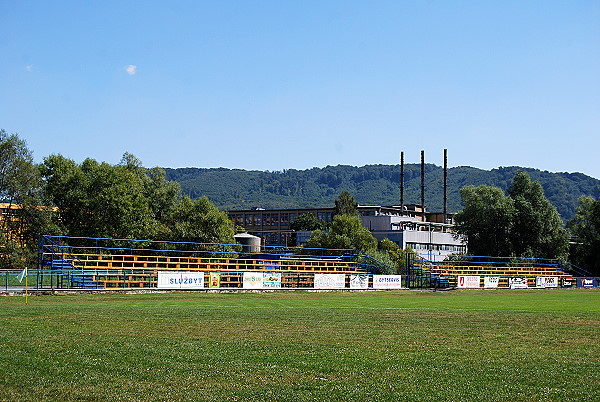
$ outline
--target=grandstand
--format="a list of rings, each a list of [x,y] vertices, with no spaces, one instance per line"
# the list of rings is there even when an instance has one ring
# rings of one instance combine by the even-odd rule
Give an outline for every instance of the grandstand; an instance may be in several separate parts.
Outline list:
[[[366,289],[377,288],[375,280],[382,276],[395,276],[392,268],[366,255],[345,248],[340,250],[260,246],[251,252],[239,244],[210,244],[124,239],[89,238],[57,236],[39,236],[39,263],[36,284],[37,289],[73,288],[94,289],[161,289],[161,274],[165,278],[180,274],[199,282],[199,289],[240,289],[252,287],[245,281],[251,276],[271,277],[269,287],[280,289],[307,289],[320,288],[316,282],[317,276],[329,276],[337,283],[333,288]],[[591,275],[560,260],[459,256],[454,256],[442,262],[425,260],[416,254],[408,254],[405,276],[392,279],[404,288],[450,289],[460,287],[493,288],[524,287],[546,287],[565,286],[573,283],[572,275],[583,277]],[[361,285],[356,287],[357,277]]]
[[[553,278],[550,282],[564,286],[573,281],[573,276],[592,276],[589,272],[558,259],[520,258],[477,256],[453,256],[445,261],[437,262],[427,260],[411,254],[407,263],[407,273],[413,282],[408,286],[415,287],[474,287],[478,288],[489,287],[506,288],[511,287],[511,283],[519,281],[524,287],[539,287],[540,278]],[[468,277],[471,285],[465,286],[462,282]],[[485,285],[494,282],[493,286]]]
[[[335,274],[349,275],[387,274],[391,269],[380,262],[353,250],[342,249],[336,250],[322,249],[262,247],[259,253],[244,253],[240,244],[209,244],[122,239],[110,239],[52,236],[41,236],[39,243],[39,265],[52,275],[43,275],[39,287],[110,289],[115,288],[157,288],[159,281],[159,273],[172,272],[203,273],[206,284],[217,273],[220,288],[243,288],[244,272],[275,272],[280,275],[280,288],[314,288],[314,274]]]

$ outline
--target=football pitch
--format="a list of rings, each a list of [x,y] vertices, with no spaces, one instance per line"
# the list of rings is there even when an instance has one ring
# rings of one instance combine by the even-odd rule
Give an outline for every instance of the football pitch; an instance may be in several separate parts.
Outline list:
[[[248,293],[203,293],[52,295],[30,297],[28,306],[22,297],[0,297],[0,400],[12,401],[29,400],[356,400],[600,400],[600,290],[553,289],[549,290],[473,290],[438,292],[395,291],[322,293],[300,292]]]

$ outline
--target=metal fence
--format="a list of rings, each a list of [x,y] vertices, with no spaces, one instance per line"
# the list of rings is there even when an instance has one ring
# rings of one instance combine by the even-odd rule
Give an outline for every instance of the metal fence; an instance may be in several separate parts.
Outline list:
[[[226,290],[245,289],[244,278],[244,273],[261,274],[278,274],[281,282],[279,287],[271,288],[262,288],[262,290],[292,289],[305,290],[315,289],[315,273],[271,270],[263,271],[222,271],[218,272],[184,271],[168,271],[169,273],[196,274],[203,274],[204,284],[195,290]],[[128,289],[158,289],[158,270],[137,270],[109,269],[102,271],[103,281],[90,281],[88,286],[77,286],[77,288],[90,290],[97,289],[111,290]],[[71,275],[60,270],[40,269],[29,269],[27,279],[29,291],[50,291],[58,289],[74,289]],[[349,289],[360,290],[374,289],[374,274],[366,273],[341,273],[344,277],[343,286],[330,288],[341,290]],[[3,268],[0,272],[0,291],[24,291],[26,287],[26,279],[18,280],[18,276],[23,271]],[[213,274],[218,274],[219,282],[215,287],[211,282]],[[364,287],[358,287],[352,282],[358,275]],[[400,286],[407,288],[408,284],[406,277],[402,276]],[[176,287],[165,289],[177,289]]]
[[[20,291],[25,290],[26,286],[31,290],[49,290],[69,287],[71,282],[68,276],[56,270],[44,269],[27,269],[27,277],[23,277],[19,282],[19,276],[22,272],[21,270],[7,269],[0,269],[0,290],[9,291]]]

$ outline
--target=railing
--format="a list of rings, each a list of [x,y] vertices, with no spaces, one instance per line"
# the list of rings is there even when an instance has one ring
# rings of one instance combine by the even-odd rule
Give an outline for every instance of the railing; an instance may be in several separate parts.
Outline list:
[[[89,270],[86,274],[93,280],[101,284],[100,289],[114,290],[157,289],[158,271],[152,270],[109,269]],[[73,288],[68,278],[60,270],[42,269],[31,269],[28,275],[28,289],[32,292],[39,292]],[[281,274],[281,288],[263,288],[273,290],[310,290],[315,289],[314,282],[315,274],[306,272],[287,272],[275,271]],[[220,282],[218,287],[212,287],[210,283],[211,273],[204,271],[204,286],[196,290],[245,290],[243,282],[244,271],[219,271]],[[0,270],[0,291],[21,292],[25,290],[25,280],[18,282],[17,277],[21,270]],[[336,290],[355,290],[350,284],[352,275],[359,275],[366,279],[367,289],[373,289],[373,274],[357,273],[344,273],[345,277],[344,285]],[[406,278],[402,276],[403,286]]]
[[[317,248],[261,246],[259,252],[242,252],[243,246],[239,244],[224,244],[100,238],[57,236],[40,236],[39,245],[39,266],[54,269],[70,265],[62,274],[69,275],[73,286],[78,287],[91,279],[91,284],[103,286],[114,281],[95,279],[91,274],[99,270],[112,268],[148,271],[154,275],[158,269],[182,269],[210,271],[214,270],[235,272],[246,270],[278,269],[284,271],[298,271],[297,275],[309,272],[323,272],[387,274],[392,272],[391,268],[378,260],[350,249],[321,249]]]
[[[29,268],[27,272],[27,281],[29,290],[49,290],[65,288],[71,288],[72,284],[69,275],[62,270],[54,269],[33,269]],[[20,283],[16,277],[23,271],[11,269],[2,269],[0,272],[0,290],[7,291],[23,291],[26,287],[26,281],[24,277]]]
[[[406,282],[408,288],[425,289],[448,289],[456,286],[456,281],[451,278],[443,278],[427,268],[433,263],[425,260],[416,253],[408,253],[406,259],[407,267],[406,265],[407,276]]]
[[[559,262],[559,266],[562,270],[563,271],[568,274],[579,277],[592,277],[592,274],[588,271],[580,267],[563,260],[558,260]]]
[[[372,269],[382,273],[392,269],[388,266],[368,256],[351,249],[331,249],[296,247],[260,246],[260,253],[242,253],[242,245],[236,244],[200,243],[126,239],[97,238],[41,235],[40,240],[40,248],[51,250],[57,254],[54,250],[59,250],[69,256],[74,256],[82,254],[101,254],[152,255],[175,256],[236,258],[245,256],[268,255],[277,256],[278,259],[327,260],[337,260],[352,263],[359,264],[368,270]],[[75,256],[74,261],[80,263]]]
[[[40,249],[39,258],[40,265],[45,265],[48,260],[44,260],[44,258],[48,253],[51,256],[50,263],[54,261],[67,261],[76,269],[82,269],[83,265],[82,261],[69,252],[63,247],[58,244],[52,240],[50,236],[46,236],[42,235],[39,241],[39,251]],[[73,264],[74,261],[78,264]]]
[[[458,276],[462,275],[505,276],[503,277],[526,276],[532,277],[541,276],[554,276],[565,277],[569,275],[581,277],[590,277],[591,275],[588,271],[559,259],[500,257],[454,255],[443,261],[432,262],[422,258],[415,254],[410,254],[407,258],[407,270],[409,287],[421,288],[432,287],[454,287]]]

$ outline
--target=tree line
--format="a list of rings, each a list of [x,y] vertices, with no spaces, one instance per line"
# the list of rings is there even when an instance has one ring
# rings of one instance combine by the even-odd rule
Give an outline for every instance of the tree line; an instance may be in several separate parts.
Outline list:
[[[40,164],[35,164],[26,143],[16,135],[0,129],[0,202],[19,207],[18,216],[3,214],[0,221],[0,262],[3,266],[18,268],[35,261],[38,234],[212,243],[234,244],[235,225],[204,194],[195,199],[183,193],[180,183],[168,179],[167,173],[161,168],[145,168],[133,154],[125,153],[120,163],[113,165],[88,159],[79,164],[61,155],[47,155]],[[545,195],[541,184],[524,171],[516,171],[505,192],[501,187],[486,185],[464,185],[459,192],[464,206],[456,215],[456,232],[467,236],[469,252],[474,255],[567,259],[587,270],[600,274],[600,201],[597,196],[580,197],[574,218],[565,225],[557,210]],[[314,216],[301,216],[291,225],[294,230],[314,230],[306,246],[328,248],[351,248],[367,253],[387,263],[397,272],[403,272],[406,251],[390,241],[379,242],[360,224],[355,197],[343,190],[336,198],[333,222],[328,226]],[[327,176],[322,179],[328,182],[336,179]],[[370,177],[365,173],[364,181]]]
[[[556,209],[545,196],[541,184],[532,180],[528,174],[518,170],[506,192],[496,186],[466,186],[461,189],[461,196],[465,207],[455,215],[457,233],[466,235],[468,239],[468,250],[471,255],[490,256],[502,256],[520,258],[534,258],[561,259],[572,263],[596,275],[600,275],[600,199],[589,196],[582,196],[579,201],[575,217],[564,225]]]
[[[400,205],[400,170],[398,165],[368,165],[363,167],[345,166],[331,166],[301,170],[292,169],[274,172],[248,171],[237,169],[214,168],[210,169],[198,168],[165,169],[168,179],[181,183],[183,193],[195,198],[206,195],[221,209],[228,210],[259,208],[271,209],[284,208],[317,208],[330,207],[341,192],[347,191],[364,205]],[[599,197],[600,180],[578,173],[553,173],[534,169],[514,167],[501,167],[490,171],[464,166],[448,169],[447,207],[449,212],[456,212],[464,208],[459,190],[465,186],[491,185],[507,191],[517,171],[524,171],[536,182],[540,183],[548,200],[554,205],[565,223],[575,216],[579,198],[584,195]],[[429,211],[443,211],[443,168],[430,164],[425,165],[425,203]],[[420,164],[405,164],[405,203],[420,204]]]
[[[225,212],[221,211],[206,197],[195,199],[183,194],[178,183],[167,180],[165,170],[158,168],[146,169],[134,155],[126,153],[118,164],[114,165],[89,159],[79,163],[60,155],[49,155],[39,164],[35,164],[26,143],[16,135],[0,129],[0,202],[8,204],[7,213],[0,216],[0,263],[5,267],[19,268],[35,264],[37,239],[39,234],[126,239],[163,240],[189,242],[234,244],[234,226]],[[9,211],[17,211],[14,216]]]

